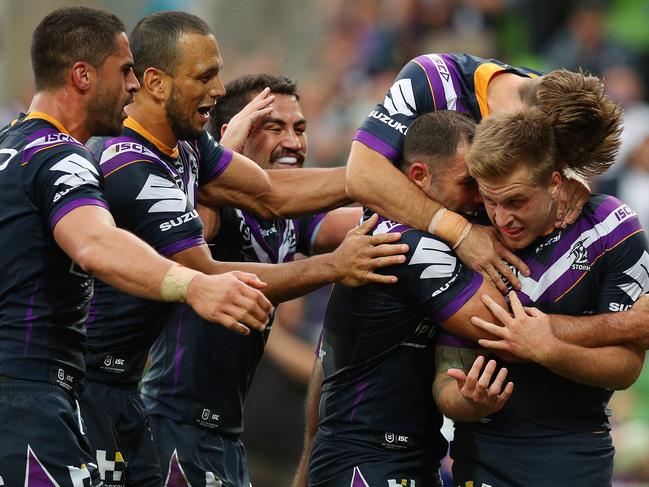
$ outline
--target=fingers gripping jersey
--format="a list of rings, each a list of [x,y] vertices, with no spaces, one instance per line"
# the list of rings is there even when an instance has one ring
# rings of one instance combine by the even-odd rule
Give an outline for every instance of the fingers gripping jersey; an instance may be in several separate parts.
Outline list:
[[[197,142],[181,141],[176,149],[162,147],[134,122],[128,118],[122,137],[95,141],[93,146],[99,143],[101,155],[101,168],[106,180],[106,195],[117,225],[132,232],[154,247],[161,255],[170,256],[189,248],[203,244],[202,224],[194,207],[197,186],[219,176],[231,162],[232,153],[221,147],[205,133]],[[159,333],[173,305],[149,301],[126,294],[98,281],[87,324],[88,334],[88,352],[87,361],[90,380],[134,389],[141,377],[149,347]]]
[[[446,443],[439,431],[443,418],[433,402],[432,385],[434,374],[434,344],[440,324],[454,314],[475,294],[482,281],[481,276],[462,265],[447,245],[426,233],[382,219],[373,233],[402,231],[402,242],[408,244],[410,249],[405,263],[385,269],[384,273],[396,275],[399,281],[393,285],[370,284],[357,288],[335,285],[327,308],[320,352],[324,373],[318,437],[325,441],[342,439],[358,446],[353,455],[339,450],[338,455],[318,455],[317,439],[310,465],[310,482],[325,482],[327,478],[351,469],[360,462],[377,462],[388,451],[420,449],[426,452],[426,463],[442,458],[446,451]]]
[[[593,195],[585,206],[579,219],[564,230],[558,229],[546,236],[542,237],[518,254],[530,268],[530,277],[520,276],[522,287],[518,294],[524,305],[535,306],[547,313],[570,315],[591,315],[627,309],[643,294],[649,291],[649,257],[645,235],[634,212],[618,199],[604,195]],[[509,377],[515,384],[515,392],[502,410],[481,423],[463,423],[456,425],[460,436],[466,432],[474,431],[513,437],[546,437],[551,434],[559,434],[596,431],[610,428],[607,404],[613,391],[581,384],[559,376],[540,366],[533,364],[508,363]]]
[[[149,413],[165,416],[177,421],[200,426],[226,434],[239,435],[243,429],[243,406],[252,380],[263,351],[271,326],[261,333],[254,330],[246,337],[203,320],[186,306],[181,306],[168,321],[162,334],[152,347],[152,365],[144,380],[142,392]],[[209,245],[216,260],[276,263],[292,261],[296,252],[311,255],[313,244],[325,215],[321,214],[286,220],[262,220],[249,213],[224,206],[220,211],[221,224],[218,235]]]
[[[528,77],[540,74],[523,68],[515,68],[494,59],[487,60],[466,54],[426,54],[413,59],[403,67],[383,101],[367,117],[356,134],[354,139],[373,149],[395,163],[399,160],[406,132],[408,128],[416,118],[425,113],[441,110],[452,110],[465,113],[476,121],[489,114],[486,99],[488,81],[497,73],[508,72]]]
[[[85,205],[108,207],[102,193],[103,180],[93,156],[83,145],[67,134],[56,121],[43,114],[22,116],[0,132],[0,224],[2,230],[2,251],[0,255],[0,374],[17,378],[53,382],[71,391],[83,376],[84,331],[83,325],[92,291],[92,279],[69,259],[55,242],[52,233],[58,222],[72,210]]]

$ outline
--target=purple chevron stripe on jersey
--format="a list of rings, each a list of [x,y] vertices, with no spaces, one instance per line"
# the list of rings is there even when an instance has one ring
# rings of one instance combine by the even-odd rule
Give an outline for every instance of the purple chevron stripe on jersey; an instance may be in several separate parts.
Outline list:
[[[418,63],[425,71],[431,87],[434,102],[435,110],[438,111],[447,109],[446,95],[445,94],[444,88],[435,64],[429,57],[424,55],[416,57],[414,61]]]
[[[37,458],[30,446],[28,446],[27,457],[27,463],[25,483],[25,487],[59,487],[59,484],[55,482],[51,476]]]
[[[106,202],[98,199],[92,198],[79,198],[68,203],[59,208],[53,216],[50,221],[50,230],[53,231],[56,225],[66,214],[79,207],[84,206],[99,206],[107,210],[110,209],[109,208]]]
[[[26,329],[25,337],[24,342],[23,357],[26,357],[29,346],[31,339],[33,328],[34,315],[33,310],[34,303],[36,294],[38,290],[38,285],[36,284],[34,290],[29,298],[29,303],[27,311],[25,315]]]
[[[176,345],[174,355],[174,367],[173,382],[174,386],[171,394],[176,394],[177,389],[180,378],[181,365],[182,363],[184,353],[184,349],[181,342],[181,335],[182,329],[184,325],[184,318],[185,306],[178,306],[178,326],[176,332]]]
[[[309,253],[312,254],[314,253],[314,245],[323,222],[326,217],[327,213],[321,213],[314,216],[305,232],[303,236],[303,240],[309,242]],[[298,235],[300,232],[299,223],[299,219],[294,219],[296,232]]]
[[[434,321],[440,324],[445,321],[462,308],[477,291],[480,287],[483,281],[482,275],[476,272],[474,272],[470,283],[451,301],[443,308],[434,315]]]
[[[392,162],[397,161],[400,157],[400,152],[396,150],[391,146],[368,132],[359,129],[354,136],[353,140],[357,141],[379,153]]]
[[[441,56],[445,61],[451,75],[451,76],[455,90],[458,95],[456,102],[456,106],[455,110],[459,112],[464,112],[468,111],[466,107],[461,103],[464,98],[464,84],[462,81],[462,75],[458,69],[456,62],[453,57],[447,54],[442,54]]]
[[[201,184],[209,181],[221,175],[229,166],[233,158],[233,152],[227,148],[223,147],[223,152],[218,162],[210,173],[206,176],[204,180],[201,180]]]
[[[358,467],[354,467],[353,475],[350,487],[369,487],[368,483],[366,481],[363,476]]]
[[[70,144],[86,148],[70,135],[64,134],[53,128],[46,128],[35,132],[26,137],[27,145],[23,151],[21,164],[25,164],[38,152],[45,149],[63,144]],[[40,143],[38,139],[44,139],[40,141]]]
[[[355,415],[356,409],[358,405],[361,401],[369,384],[366,382],[362,382],[355,385],[356,392],[356,396],[354,400],[353,407],[350,416],[350,421],[353,421]]]
[[[462,112],[466,111],[460,101],[462,93],[462,85],[460,76],[453,58],[447,55],[422,55],[414,59],[425,71],[433,93],[435,108],[437,110],[443,110],[447,109]],[[435,56],[444,62],[438,64],[429,56]]]
[[[477,343],[462,337],[457,336],[446,333],[442,333],[439,337],[436,344],[438,346],[447,346],[457,348],[464,348],[475,349],[479,348]]]
[[[167,477],[165,482],[164,487],[192,487],[188,480],[179,462],[176,449],[174,450],[169,465],[169,469]]]
[[[205,244],[204,236],[195,236],[178,241],[163,247],[159,249],[157,249],[159,253],[166,257],[169,257],[177,253],[190,248]]]

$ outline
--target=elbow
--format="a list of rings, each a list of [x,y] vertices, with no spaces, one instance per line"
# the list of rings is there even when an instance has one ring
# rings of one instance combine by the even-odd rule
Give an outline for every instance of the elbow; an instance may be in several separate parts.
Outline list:
[[[282,219],[292,217],[284,210],[286,201],[272,186],[268,191],[262,194],[257,200],[257,205],[254,212],[260,217],[264,219]]]
[[[86,272],[91,275],[102,275],[104,270],[105,259],[101,259],[101,248],[99,236],[90,236],[83,241],[78,247],[73,258],[74,262]]]
[[[621,377],[615,383],[610,386],[611,389],[619,391],[627,389],[635,383],[639,376],[642,368],[640,368]]]
[[[345,179],[345,193],[348,198],[354,201],[357,201],[363,204],[367,204],[365,195],[363,178],[364,174],[358,167],[363,162],[357,161],[354,162],[350,159],[346,168]]]

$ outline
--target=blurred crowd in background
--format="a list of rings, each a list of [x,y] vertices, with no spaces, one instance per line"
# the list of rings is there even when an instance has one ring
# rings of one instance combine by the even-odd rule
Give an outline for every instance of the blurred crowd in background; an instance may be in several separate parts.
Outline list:
[[[288,75],[298,81],[303,111],[308,120],[308,166],[335,166],[344,165],[354,132],[375,104],[381,100],[401,67],[412,57],[431,52],[466,52],[544,71],[562,67],[574,70],[582,69],[604,79],[608,94],[624,107],[623,145],[613,169],[593,183],[594,190],[617,195],[638,213],[646,229],[649,224],[649,0],[203,0],[152,0],[148,1],[96,0],[82,3],[102,6],[118,14],[131,28],[140,17],[158,9],[183,9],[202,16],[215,29],[225,63],[222,75],[225,82],[245,73],[262,72]],[[247,406],[245,442],[248,448],[253,486],[286,487],[296,465],[302,441],[303,399],[329,290],[325,288],[309,296],[280,306],[267,352],[257,374]],[[643,373],[633,388],[615,394],[611,403],[616,459],[616,487],[649,486],[649,366]],[[30,98],[29,65],[25,63],[29,34],[43,15],[68,1],[0,0],[0,12],[5,12],[1,65],[15,76],[0,83],[6,96],[0,116],[6,121],[23,107],[20,101]],[[19,43],[21,32],[11,33],[12,28],[23,32],[25,46]],[[27,6],[33,3],[40,16]]]

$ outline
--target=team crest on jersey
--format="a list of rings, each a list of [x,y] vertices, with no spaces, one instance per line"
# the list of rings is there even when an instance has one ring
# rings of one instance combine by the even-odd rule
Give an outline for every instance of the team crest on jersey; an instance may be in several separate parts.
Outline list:
[[[575,243],[570,251],[570,255],[573,259],[571,266],[572,270],[586,271],[590,271],[591,268],[586,247],[584,245],[584,239],[576,241]]]

